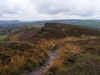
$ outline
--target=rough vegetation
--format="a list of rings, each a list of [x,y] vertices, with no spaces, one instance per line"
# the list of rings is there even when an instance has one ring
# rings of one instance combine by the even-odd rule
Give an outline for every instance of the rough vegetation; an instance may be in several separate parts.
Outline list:
[[[43,65],[43,63],[47,60],[48,56],[45,50],[41,47],[37,47],[30,43],[24,42],[5,42],[7,43],[3,42],[0,42],[0,75],[15,75],[15,73],[17,74],[18,72],[18,75],[26,70],[32,71],[31,70],[33,69],[42,65]]]
[[[100,31],[95,30],[72,25],[68,24],[54,23],[48,23],[43,27],[20,27],[15,29],[10,32],[9,35],[8,40],[4,41],[0,41],[0,75],[20,75],[24,74],[28,75],[28,73],[35,70],[35,69],[39,68],[45,64],[48,60],[49,59],[48,54],[49,51],[59,50],[60,48],[60,52],[59,55],[55,61],[53,61],[53,64],[48,67],[45,72],[41,73],[41,75],[100,75]]]

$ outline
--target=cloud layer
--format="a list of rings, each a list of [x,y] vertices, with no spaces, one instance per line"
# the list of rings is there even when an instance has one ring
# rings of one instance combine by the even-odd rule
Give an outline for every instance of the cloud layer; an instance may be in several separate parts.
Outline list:
[[[100,18],[99,14],[100,16],[100,0],[4,0],[0,2],[0,19],[2,20],[11,19],[26,20],[39,20],[54,19],[98,19]]]

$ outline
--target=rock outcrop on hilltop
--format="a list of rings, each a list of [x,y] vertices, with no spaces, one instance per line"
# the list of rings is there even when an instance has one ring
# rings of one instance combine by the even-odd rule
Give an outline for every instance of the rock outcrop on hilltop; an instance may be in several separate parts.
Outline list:
[[[92,30],[88,28],[82,27],[75,25],[68,24],[56,23],[46,23],[43,27],[39,28],[36,28],[34,27],[30,29],[24,28],[26,29],[22,29],[23,27],[19,29],[17,29],[17,33],[15,30],[11,35],[10,33],[9,39],[13,41],[26,41],[30,42],[28,41],[32,42],[37,41],[43,38],[44,39],[52,39],[50,38],[56,39],[63,38],[67,36],[69,37],[70,36],[77,37],[87,35],[96,35],[96,36],[100,34],[100,32],[96,31],[97,30]]]
[[[45,37],[52,38],[59,38],[63,37],[61,38],[68,36],[74,36],[75,37],[85,35],[96,35],[96,36],[100,34],[100,32],[96,31],[97,30],[92,30],[88,28],[82,27],[75,25],[68,24],[56,23],[46,23],[45,25],[40,32],[41,32],[41,35],[44,39]]]

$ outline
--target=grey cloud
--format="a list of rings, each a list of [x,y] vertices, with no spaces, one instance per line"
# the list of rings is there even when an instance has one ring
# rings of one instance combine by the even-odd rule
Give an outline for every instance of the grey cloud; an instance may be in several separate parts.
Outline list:
[[[56,15],[60,13],[63,13],[61,14],[72,16],[72,15],[81,16],[87,17],[88,16],[94,16],[96,11],[95,8],[92,8],[92,3],[90,7],[86,6],[88,7],[85,6],[81,6],[82,5],[78,6],[72,5],[71,2],[73,2],[73,0],[71,0],[67,2],[70,2],[65,4],[65,5],[59,3],[59,0],[57,4],[57,2],[55,3],[50,2],[49,4],[48,1],[46,5],[46,3],[42,4],[44,3],[40,4],[40,6],[37,6],[37,10],[39,13],[51,15]],[[77,10],[78,7],[80,10]],[[85,9],[84,7],[85,7],[87,8]],[[61,0],[64,1],[66,0]],[[78,3],[76,4],[78,5]],[[77,0],[77,1],[78,1],[79,0]],[[68,4],[68,5],[67,6],[67,4]],[[84,3],[84,5],[85,5],[85,4]],[[81,9],[81,7],[82,7],[82,8]]]
[[[81,17],[85,18],[89,17],[98,16],[100,13],[100,9],[99,11],[100,7],[100,0],[4,0],[0,2],[0,16],[2,16],[1,19],[3,18],[3,14],[5,18],[9,18],[14,19],[18,18],[21,19],[27,19],[25,20],[32,19],[32,20],[39,19],[44,19],[55,18],[59,18],[59,15],[61,18],[61,16],[67,19],[67,17],[71,17],[72,18],[77,17]]]

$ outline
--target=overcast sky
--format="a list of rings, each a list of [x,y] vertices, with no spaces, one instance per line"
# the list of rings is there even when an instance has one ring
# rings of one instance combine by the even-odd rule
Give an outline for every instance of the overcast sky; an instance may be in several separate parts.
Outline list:
[[[15,19],[22,20],[43,20],[58,19],[100,19],[100,0],[0,0],[0,20],[6,20],[10,19],[17,20]]]

